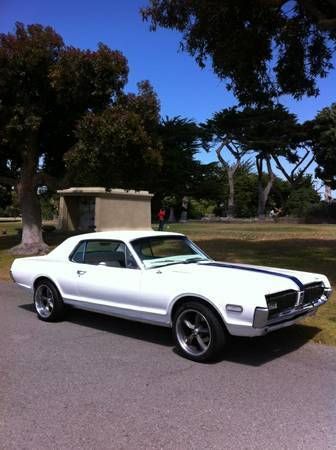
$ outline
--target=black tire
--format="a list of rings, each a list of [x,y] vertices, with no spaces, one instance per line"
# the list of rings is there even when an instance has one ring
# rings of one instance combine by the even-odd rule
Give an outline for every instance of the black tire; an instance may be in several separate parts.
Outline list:
[[[220,353],[223,349],[227,340],[227,332],[224,325],[214,312],[210,308],[203,304],[196,301],[192,301],[182,304],[177,310],[173,319],[173,337],[177,351],[183,356],[197,362],[204,362],[217,359]]]
[[[63,300],[58,290],[54,284],[49,280],[47,279],[43,279],[36,284],[34,291],[34,304],[35,310],[39,319],[43,321],[50,322],[54,322],[59,320],[63,318],[64,312],[64,305]]]

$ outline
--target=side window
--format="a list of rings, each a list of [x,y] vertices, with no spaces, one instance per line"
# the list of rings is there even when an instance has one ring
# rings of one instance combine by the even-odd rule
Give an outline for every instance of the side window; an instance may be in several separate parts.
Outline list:
[[[71,258],[73,262],[95,265],[104,265],[109,267],[126,268],[137,269],[138,266],[134,258],[124,243],[119,241],[105,240],[90,240],[81,242],[75,250]]]
[[[86,242],[84,241],[79,244],[79,245],[76,249],[71,258],[72,261],[74,262],[83,263],[84,261],[84,257]]]
[[[124,254],[120,250],[121,243],[117,241],[103,240],[88,240],[87,243],[84,260],[85,263],[95,265],[103,264],[107,266],[116,267],[125,267],[124,259],[125,260]]]

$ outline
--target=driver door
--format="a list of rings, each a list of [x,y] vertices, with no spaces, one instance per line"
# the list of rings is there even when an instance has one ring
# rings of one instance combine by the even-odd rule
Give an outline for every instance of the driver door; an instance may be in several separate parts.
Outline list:
[[[76,251],[73,256],[75,274],[77,282],[77,291],[80,301],[87,303],[87,306],[91,305],[91,309],[100,310],[107,313],[124,315],[126,311],[136,311],[136,306],[139,302],[140,298],[141,272],[138,268],[133,258],[130,254],[124,242],[113,240],[97,240],[86,240],[85,247],[79,248],[80,252],[77,256]]]

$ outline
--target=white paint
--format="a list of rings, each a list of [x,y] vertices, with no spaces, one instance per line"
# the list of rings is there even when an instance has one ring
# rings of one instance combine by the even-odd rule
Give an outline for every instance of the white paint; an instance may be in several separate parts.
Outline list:
[[[255,336],[295,323],[290,318],[284,323],[262,328],[253,328],[253,320],[256,308],[267,308],[265,295],[290,290],[298,291],[298,286],[290,279],[242,270],[238,268],[210,267],[203,263],[185,264],[181,263],[156,268],[146,269],[132,247],[131,241],[140,237],[159,236],[184,236],[178,233],[171,233],[148,231],[112,231],[106,232],[83,234],[69,238],[47,255],[38,257],[19,258],[14,261],[11,270],[16,283],[31,290],[36,279],[42,276],[48,278],[55,283],[65,302],[79,308],[97,311],[116,316],[170,327],[172,323],[171,313],[175,302],[184,297],[190,296],[205,300],[215,308],[222,318],[228,330],[232,335]],[[139,265],[139,269],[135,269],[78,263],[70,261],[69,257],[80,240],[115,239],[125,242]],[[330,283],[324,275],[304,272],[261,267],[264,269],[295,276],[304,284],[322,280],[324,287],[330,289]],[[313,312],[328,299],[323,295],[321,301],[312,308],[306,308],[307,315]],[[241,306],[243,311],[239,313],[225,309],[228,304]],[[80,277],[77,270],[84,272]]]

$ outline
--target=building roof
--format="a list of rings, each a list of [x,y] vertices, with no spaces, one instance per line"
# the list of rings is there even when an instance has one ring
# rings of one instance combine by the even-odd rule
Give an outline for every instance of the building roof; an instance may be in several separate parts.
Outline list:
[[[102,187],[73,187],[63,190],[59,190],[56,192],[62,196],[112,196],[139,197],[150,197],[154,196],[147,191],[128,190],[122,189],[109,189]]]

